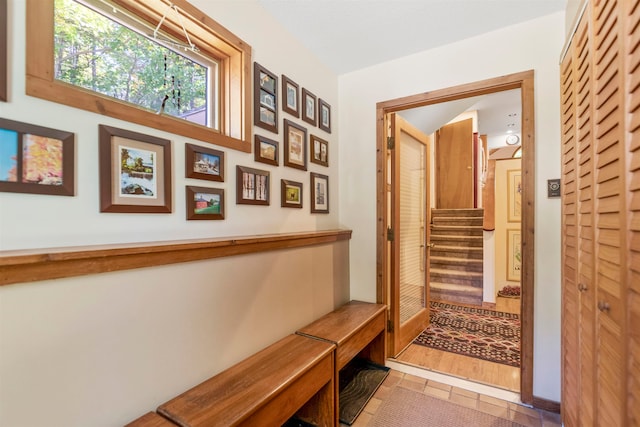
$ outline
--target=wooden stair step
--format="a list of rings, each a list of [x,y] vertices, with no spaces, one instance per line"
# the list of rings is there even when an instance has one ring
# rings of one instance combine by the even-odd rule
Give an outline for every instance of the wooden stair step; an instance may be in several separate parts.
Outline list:
[[[436,256],[431,256],[429,260],[431,269],[435,268],[468,271],[479,272],[483,272],[483,260],[479,258],[444,257]]]
[[[448,257],[447,256],[462,258],[460,257],[466,257],[472,259],[482,259],[483,255],[483,247],[469,247],[457,246],[437,245],[431,249],[432,256]]]
[[[466,209],[432,209],[431,212],[432,216],[456,216],[461,217],[459,216],[483,217],[483,208],[468,208]]]
[[[439,244],[443,244],[446,246],[458,246],[479,247],[483,247],[483,236],[467,236],[445,235],[431,235],[431,243]]]
[[[463,235],[465,236],[470,235],[477,236],[475,235],[483,236],[483,231],[482,226],[472,226],[450,225],[431,225],[431,236],[438,235]]]

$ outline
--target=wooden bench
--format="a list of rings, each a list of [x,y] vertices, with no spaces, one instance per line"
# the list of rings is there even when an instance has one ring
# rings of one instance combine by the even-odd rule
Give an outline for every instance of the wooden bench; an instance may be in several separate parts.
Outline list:
[[[324,340],[336,345],[335,368],[335,407],[336,425],[338,425],[339,407],[338,401],[339,371],[344,367],[356,356],[369,360],[379,365],[385,365],[386,332],[386,306],[382,304],[376,304],[357,301],[351,301],[296,332],[300,335]]]
[[[154,412],[150,412],[125,425],[124,427],[176,427],[176,424],[170,421]]]
[[[334,379],[334,344],[296,334],[292,334],[158,407],[157,412],[181,426],[280,426],[295,415],[303,420],[323,427],[336,425],[335,402],[336,385]]]

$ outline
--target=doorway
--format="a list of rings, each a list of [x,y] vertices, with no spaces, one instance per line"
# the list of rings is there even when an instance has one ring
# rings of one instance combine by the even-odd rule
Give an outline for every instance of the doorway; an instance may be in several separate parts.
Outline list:
[[[392,272],[387,229],[394,206],[393,197],[389,196],[388,178],[391,173],[391,164],[388,159],[389,155],[387,119],[389,114],[418,107],[453,101],[458,101],[477,96],[514,89],[520,90],[522,107],[522,217],[521,251],[522,255],[520,311],[521,315],[521,344],[520,391],[522,403],[533,403],[533,291],[534,277],[533,273],[534,257],[534,150],[535,146],[534,127],[533,70],[491,79],[382,102],[377,104],[377,205],[378,222],[377,233],[377,289],[378,301],[389,306],[390,319],[395,319],[399,310],[399,302],[391,299],[391,293],[395,286]],[[395,340],[398,332],[391,323],[388,332],[389,340]],[[429,249],[427,244],[427,257]]]

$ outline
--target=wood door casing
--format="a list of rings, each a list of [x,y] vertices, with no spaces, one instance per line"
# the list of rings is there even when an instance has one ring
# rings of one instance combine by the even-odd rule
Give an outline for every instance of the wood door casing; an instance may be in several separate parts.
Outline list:
[[[474,208],[474,191],[473,186],[474,178],[473,137],[473,119],[466,119],[441,127],[436,133],[435,161],[436,177],[436,208],[441,209]]]

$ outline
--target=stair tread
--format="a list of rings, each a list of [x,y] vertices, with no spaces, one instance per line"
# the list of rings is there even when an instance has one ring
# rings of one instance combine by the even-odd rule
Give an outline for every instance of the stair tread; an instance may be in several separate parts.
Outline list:
[[[443,239],[462,240],[482,240],[484,236],[472,236],[474,235],[466,236],[455,235],[437,234],[431,234],[431,238]]]
[[[459,263],[463,263],[482,264],[483,260],[479,258],[478,259],[472,258],[473,259],[456,257],[436,256],[430,256],[430,261],[446,262]]]
[[[482,288],[471,286],[454,284],[450,284],[437,282],[430,282],[430,288],[433,289],[451,291],[470,293],[478,294],[482,294],[483,291]]]
[[[441,250],[445,249],[449,250],[453,249],[460,250],[464,249],[465,250],[469,250],[482,252],[484,248],[480,247],[474,247],[456,246],[440,245],[436,245],[436,248]]]

